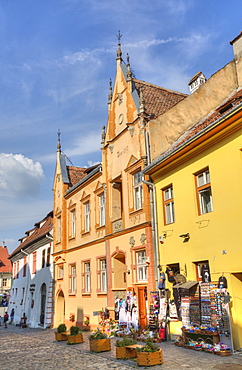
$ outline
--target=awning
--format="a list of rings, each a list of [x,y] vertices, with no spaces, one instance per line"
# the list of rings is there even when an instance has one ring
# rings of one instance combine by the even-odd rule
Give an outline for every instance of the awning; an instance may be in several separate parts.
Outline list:
[[[198,281],[188,281],[184,283],[179,283],[173,286],[173,288],[180,289],[188,290],[190,289],[199,283]]]

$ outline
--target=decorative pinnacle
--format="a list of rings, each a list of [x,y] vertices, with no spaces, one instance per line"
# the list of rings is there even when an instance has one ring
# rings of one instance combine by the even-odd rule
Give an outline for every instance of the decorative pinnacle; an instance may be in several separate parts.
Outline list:
[[[130,81],[131,81],[132,77],[132,72],[130,66],[130,58],[128,52],[127,54],[127,71],[126,76],[127,74],[127,80]]]
[[[112,85],[112,80],[110,77],[109,85],[110,85],[109,89],[108,102],[108,103],[112,103],[111,102],[113,96]]]
[[[122,35],[121,36],[120,32],[119,30],[117,36],[116,34],[118,41],[118,45],[117,56],[117,60],[120,59],[121,61],[122,57],[121,44],[122,43],[120,43]]]
[[[60,138],[61,133],[59,128],[57,133],[58,135],[58,140],[57,149],[60,153],[61,149]]]

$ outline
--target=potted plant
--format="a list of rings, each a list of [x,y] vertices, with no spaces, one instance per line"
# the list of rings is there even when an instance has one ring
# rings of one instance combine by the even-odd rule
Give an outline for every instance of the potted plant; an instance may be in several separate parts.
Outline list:
[[[116,348],[116,358],[120,359],[123,358],[136,357],[136,351],[128,351],[126,350],[126,346],[134,345],[137,344],[137,340],[131,339],[132,338],[123,337],[123,339],[119,340],[117,340],[115,344]]]
[[[83,334],[81,333],[80,332],[81,329],[77,326],[71,326],[70,329],[70,334],[68,336],[67,340],[68,344],[73,344],[82,343],[83,341]]]
[[[162,355],[162,349],[157,346],[156,344],[152,343],[152,341],[148,341],[145,346],[141,348],[137,348],[137,362],[139,366],[150,366],[155,365],[162,364],[163,360]]]
[[[107,334],[102,332],[98,329],[96,331],[91,334],[89,338],[90,342],[90,351],[97,352],[110,351],[111,349],[111,343],[110,338],[108,338]]]
[[[67,332],[67,328],[65,324],[60,324],[57,328],[57,332],[55,332],[56,340],[58,341],[62,341],[67,340],[67,336],[68,336]]]

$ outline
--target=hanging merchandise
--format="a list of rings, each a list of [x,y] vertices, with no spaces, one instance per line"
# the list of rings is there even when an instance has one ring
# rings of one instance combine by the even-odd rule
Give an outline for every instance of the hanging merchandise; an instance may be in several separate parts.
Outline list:
[[[159,292],[157,291],[153,291],[155,292],[150,292],[151,296],[150,303],[149,324],[149,328],[152,330],[158,330],[159,324],[158,318],[160,311],[160,303]]]
[[[211,281],[210,272],[209,265],[206,263],[205,262],[202,266],[201,270],[202,278],[202,282],[207,283]]]
[[[166,278],[165,277],[165,273],[163,272],[161,272],[160,275],[158,287],[160,289],[165,289],[165,282]]]
[[[166,271],[167,277],[169,282],[174,283],[175,283],[174,271],[168,267],[167,266]]]
[[[218,284],[218,289],[226,289],[227,287],[227,281],[226,277],[222,275],[222,276],[219,277]]]

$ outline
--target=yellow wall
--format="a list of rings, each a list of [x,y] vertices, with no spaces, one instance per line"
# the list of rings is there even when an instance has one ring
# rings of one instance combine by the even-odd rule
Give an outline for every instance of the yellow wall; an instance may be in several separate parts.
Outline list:
[[[237,348],[242,346],[242,339],[238,329],[242,327],[241,302],[241,282],[230,274],[242,271],[241,261],[242,257],[241,247],[242,233],[241,220],[242,198],[241,186],[242,182],[242,159],[241,155],[242,141],[242,128],[233,134],[193,157],[166,173],[160,174],[155,174],[157,195],[157,205],[159,228],[159,235],[167,235],[160,247],[160,256],[163,267],[168,264],[179,263],[182,274],[187,270],[187,280],[196,280],[196,272],[194,262],[209,260],[211,279],[216,282],[223,272],[228,281],[228,290],[232,296],[231,311],[233,318],[234,341]],[[209,167],[213,204],[213,211],[202,215],[198,214],[194,174],[206,167]],[[169,225],[164,224],[162,197],[161,189],[173,183],[175,215],[175,222]],[[179,235],[189,233],[191,238],[185,243]]]

